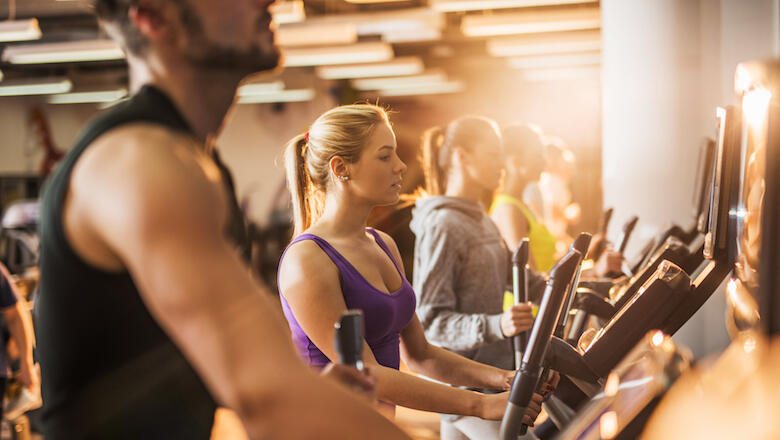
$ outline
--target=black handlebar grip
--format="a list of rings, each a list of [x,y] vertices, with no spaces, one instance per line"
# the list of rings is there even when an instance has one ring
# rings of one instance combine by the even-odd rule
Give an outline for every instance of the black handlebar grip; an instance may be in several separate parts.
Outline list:
[[[583,255],[586,255],[592,239],[592,234],[585,232],[581,232],[578,236],[571,244],[570,249],[574,249],[578,251]]]
[[[587,258],[597,261],[607,246],[607,232],[613,213],[613,208],[607,208],[602,214],[597,231],[600,236],[599,240],[598,240],[589,254],[585,254]]]
[[[619,252],[623,253],[625,250],[630,237],[638,221],[638,216],[632,216],[624,226],[623,231],[618,244],[617,249]]]
[[[364,330],[363,313],[359,310],[352,309],[343,313],[340,319],[335,325],[336,330],[335,337],[335,347],[338,353],[339,359],[339,363],[352,366],[362,370],[363,366],[362,354],[363,348]]]
[[[554,335],[563,338],[563,329],[567,323],[568,319],[568,315],[576,295],[576,289],[579,281],[580,267],[578,264],[564,301],[564,308],[561,315],[558,327],[556,329]],[[570,250],[575,250],[579,252],[583,259],[585,255],[586,255],[592,239],[592,234],[583,231],[573,242],[570,247]]]
[[[512,256],[512,260],[513,266],[518,267],[524,267],[528,263],[530,252],[530,243],[528,238],[524,238],[519,244]]]
[[[513,291],[514,305],[528,301],[527,276],[526,270],[530,254],[530,246],[529,239],[525,238],[519,244],[512,256]],[[515,369],[519,368],[521,362],[522,354],[525,350],[527,345],[528,331],[519,334],[513,337],[513,344],[515,356]]]
[[[603,235],[606,236],[607,231],[613,214],[614,208],[611,207],[607,209],[602,213],[602,218],[600,219],[598,231]]]

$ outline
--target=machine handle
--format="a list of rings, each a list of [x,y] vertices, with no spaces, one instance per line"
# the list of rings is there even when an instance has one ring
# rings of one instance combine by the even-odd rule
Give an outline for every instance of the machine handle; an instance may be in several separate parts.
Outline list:
[[[566,291],[582,258],[582,254],[575,250],[570,250],[553,268],[550,273],[550,278],[547,284],[537,317],[534,323],[526,350],[523,354],[522,362],[519,370],[516,375],[510,392],[508,405],[502,420],[500,432],[502,440],[516,439],[518,431],[522,429],[522,417],[536,389],[541,372],[543,359],[561,312]]]
[[[569,249],[579,252],[580,258],[567,291],[564,301],[564,308],[554,334],[562,339],[563,335],[563,330],[568,320],[569,311],[576,295],[576,289],[578,285],[582,259],[587,253],[590,243],[592,239],[592,235],[586,232],[582,232],[573,242]]]
[[[600,220],[599,225],[598,231],[604,236],[606,236],[607,230],[611,220],[613,214],[614,208],[610,207],[603,212]]]
[[[592,238],[592,234],[585,232],[581,232],[578,236],[571,244],[570,249],[574,249],[579,251],[582,255],[586,255]]]
[[[340,319],[335,325],[336,330],[335,337],[335,347],[338,353],[339,359],[339,363],[352,366],[362,371],[364,367],[362,357],[364,333],[364,326],[362,310],[352,309],[343,313]]]
[[[530,249],[529,239],[525,238],[519,244],[512,256],[513,290],[513,301],[515,305],[528,301],[527,272],[528,268],[527,264],[529,259]],[[522,355],[527,345],[528,331],[519,334],[513,337],[514,356],[515,362],[515,370],[520,367],[522,359]]]
[[[623,227],[623,230],[620,238],[617,244],[617,250],[622,253],[626,250],[627,244],[632,233],[638,221],[638,216],[632,216],[626,223]]]
[[[597,230],[600,237],[594,245],[594,247],[590,253],[586,254],[586,258],[589,258],[595,261],[597,261],[607,246],[607,232],[614,210],[613,208],[608,208],[602,213]]]

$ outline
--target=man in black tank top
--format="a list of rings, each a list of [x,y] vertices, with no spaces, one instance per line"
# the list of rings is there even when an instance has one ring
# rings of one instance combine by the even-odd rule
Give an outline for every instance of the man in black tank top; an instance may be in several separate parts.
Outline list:
[[[232,102],[240,79],[251,73],[276,67],[279,58],[270,28],[269,0],[97,0],[96,9],[107,32],[126,49],[134,97],[90,122],[51,179],[44,193],[41,209],[41,279],[36,321],[44,403],[43,427],[46,439],[208,439],[217,403],[237,411],[251,438],[406,438],[395,426],[338,386],[317,376],[300,362],[290,343],[289,333],[265,287],[252,279],[227,231],[237,231],[233,193],[225,190],[228,177],[210,147]]]

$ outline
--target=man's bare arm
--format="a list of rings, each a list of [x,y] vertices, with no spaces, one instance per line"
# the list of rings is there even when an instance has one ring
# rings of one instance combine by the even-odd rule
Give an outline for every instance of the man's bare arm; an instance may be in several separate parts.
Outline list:
[[[252,438],[407,438],[396,427],[338,386],[320,379],[299,360],[293,349],[288,332],[263,288],[255,283],[223,235],[226,211],[223,188],[217,168],[186,139],[152,126],[126,126],[104,135],[84,155],[73,174],[69,205],[76,235],[68,238],[77,243],[79,234],[91,231],[132,275],[150,312],[181,349],[221,403],[236,410]]]

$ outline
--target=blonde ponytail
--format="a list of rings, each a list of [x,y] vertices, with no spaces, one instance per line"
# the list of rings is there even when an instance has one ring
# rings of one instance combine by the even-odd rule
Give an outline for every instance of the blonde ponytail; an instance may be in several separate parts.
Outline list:
[[[308,206],[309,178],[306,169],[304,157],[306,144],[305,134],[301,134],[289,141],[285,149],[285,163],[287,184],[291,195],[294,224],[294,236],[297,236],[301,231],[309,227],[311,221]]]
[[[445,130],[442,126],[437,126],[424,131],[420,159],[424,173],[424,192],[428,195],[442,195],[446,190],[446,180],[442,177],[445,177],[448,163],[446,151],[442,151],[445,134]]]

